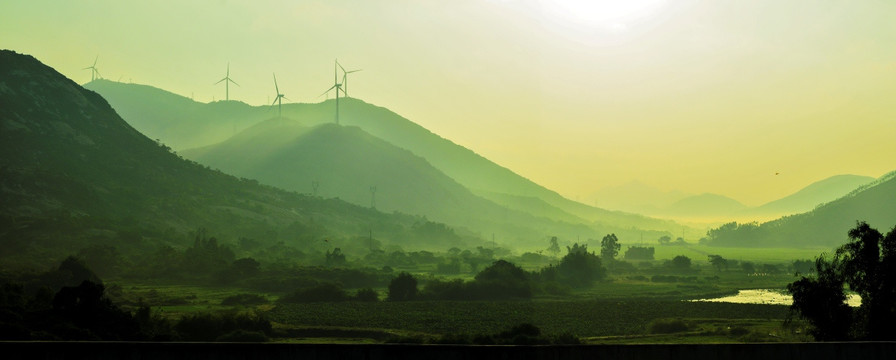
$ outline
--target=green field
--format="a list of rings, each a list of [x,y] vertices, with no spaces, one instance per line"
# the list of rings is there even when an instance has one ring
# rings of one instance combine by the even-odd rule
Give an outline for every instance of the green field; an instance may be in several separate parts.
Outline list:
[[[515,324],[530,323],[540,328],[547,335],[573,334],[592,342],[638,342],[652,337],[649,327],[651,321],[664,318],[680,318],[689,325],[687,330],[674,336],[662,335],[671,341],[682,337],[715,336],[726,341],[737,341],[738,337],[747,335],[754,328],[765,333],[776,333],[776,337],[795,338],[781,326],[788,312],[786,306],[753,305],[718,303],[637,300],[633,301],[595,301],[526,301],[470,302],[429,301],[421,302],[335,303],[318,303],[295,305],[279,305],[267,314],[271,320],[283,324],[306,328],[317,328],[335,327],[345,329],[378,329],[388,332],[409,332],[432,337],[448,334],[488,334],[500,332]],[[732,335],[729,328],[744,328],[746,332]]]

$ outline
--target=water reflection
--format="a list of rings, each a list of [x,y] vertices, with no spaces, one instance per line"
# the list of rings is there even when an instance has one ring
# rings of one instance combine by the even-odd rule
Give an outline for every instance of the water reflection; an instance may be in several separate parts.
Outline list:
[[[690,300],[693,301],[724,302],[733,303],[756,304],[787,305],[791,305],[792,301],[792,296],[783,290],[761,289],[749,289],[747,290],[739,290],[737,295],[715,298]],[[857,307],[861,305],[861,297],[857,294],[848,294],[847,298],[847,302],[850,306]]]

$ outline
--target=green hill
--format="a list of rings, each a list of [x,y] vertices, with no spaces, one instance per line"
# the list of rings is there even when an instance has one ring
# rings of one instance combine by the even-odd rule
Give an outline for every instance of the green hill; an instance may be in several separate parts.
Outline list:
[[[356,126],[368,133],[423,158],[437,169],[478,195],[534,216],[564,221],[579,219],[589,226],[605,231],[639,234],[641,229],[657,232],[681,231],[681,226],[671,222],[620,212],[608,211],[569,200],[488,160],[472,151],[441,137],[385,108],[375,106],[354,98],[340,99],[340,124],[347,126]],[[103,94],[134,127],[149,134],[171,134],[159,139],[178,150],[209,145],[224,141],[231,136],[234,128],[239,130],[271,118],[275,112],[269,107],[257,107],[252,111],[224,114],[214,111],[211,104],[193,103],[156,112],[152,111],[183,98],[156,88],[103,81],[94,81],[84,86]],[[315,104],[283,104],[283,117],[294,120],[308,127],[334,122],[335,99]],[[532,198],[524,202],[519,201],[507,202],[507,197]],[[540,202],[540,207],[515,207],[522,204]],[[180,123],[177,130],[164,127],[172,122]],[[563,212],[573,217],[556,217]],[[308,187],[303,186],[301,191],[309,193]],[[217,129],[205,131],[207,127]],[[181,109],[179,113],[171,109]]]
[[[267,243],[282,242],[305,251],[321,251],[330,245],[350,247],[353,239],[374,233],[378,241],[416,248],[442,249],[476,239],[463,235],[429,238],[414,229],[424,219],[398,214],[388,214],[336,200],[302,195],[260,185],[252,180],[241,180],[181,158],[165,146],[147,138],[122,120],[101,96],[78,85],[32,57],[5,50],[0,52],[0,245],[0,257],[4,264],[46,263],[50,259],[62,257],[91,244],[109,244],[139,252],[154,249],[161,244],[180,246],[191,242],[190,232],[202,227],[227,242],[243,237]]]
[[[186,157],[234,175],[256,179],[263,183],[289,190],[309,193],[313,191],[312,183],[318,183],[318,196],[335,197],[363,206],[373,206],[387,212],[399,212],[421,215],[433,220],[465,227],[484,236],[495,234],[501,242],[517,245],[537,246],[550,235],[596,237],[598,233],[577,221],[572,222],[535,216],[501,206],[475,195],[431,165],[424,159],[367,133],[355,126],[344,126],[328,123],[308,128],[290,119],[270,119],[250,128],[219,144],[181,152]]]
[[[867,184],[836,200],[817,206],[814,210],[804,213],[788,216],[759,225],[753,224],[729,224],[710,231],[708,243],[721,246],[780,246],[784,247],[801,246],[836,246],[844,243],[847,239],[846,232],[855,226],[857,221],[865,221],[873,227],[880,229],[889,229],[896,225],[896,172],[892,172],[871,183]]]
[[[839,198],[864,185],[875,181],[873,177],[853,175],[837,175],[816,182],[809,185],[793,194],[777,200],[770,202],[749,210],[750,213],[763,214],[795,214],[810,211],[815,207],[822,204]]]

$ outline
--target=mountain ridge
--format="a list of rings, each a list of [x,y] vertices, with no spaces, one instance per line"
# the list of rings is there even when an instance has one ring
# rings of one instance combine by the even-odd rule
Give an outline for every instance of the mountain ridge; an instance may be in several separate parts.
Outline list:
[[[680,225],[666,220],[654,219],[640,215],[605,210],[574,202],[519,175],[506,168],[492,162],[471,150],[456,144],[383,107],[372,105],[354,98],[340,99],[340,124],[348,126],[357,126],[368,133],[424,158],[439,170],[475,193],[489,193],[538,198],[557,209],[532,215],[549,217],[560,212],[565,212],[587,221],[591,226],[606,229],[639,227],[646,230],[663,231],[680,230]],[[310,126],[334,122],[335,100],[329,100],[315,104],[283,104],[283,117],[296,120],[306,126]],[[93,82],[86,85],[95,87],[100,93],[136,90],[124,84],[112,85],[108,82]],[[166,97],[168,93],[161,89],[153,88],[153,92],[145,95],[111,96],[132,101],[137,98],[150,102],[157,96]],[[238,121],[242,124],[249,124],[242,129],[269,118],[271,114],[259,115],[266,112],[260,108],[248,118]],[[200,123],[206,124],[238,122],[229,118],[217,122],[207,119],[198,119]],[[180,114],[182,121],[194,121],[184,116]],[[122,102],[119,107],[126,108],[131,106]],[[221,136],[220,142],[230,136]]]
[[[353,238],[376,233],[378,241],[418,248],[438,249],[478,240],[465,232],[437,239],[420,235],[414,227],[424,219],[401,214],[387,214],[341,201],[302,195],[260,185],[253,180],[236,178],[183,159],[166,146],[143,135],[122,119],[102,96],[82,87],[30,56],[3,49],[0,54],[0,220],[2,225],[0,256],[5,264],[34,262],[45,263],[47,257],[64,257],[92,244],[106,244],[139,252],[155,251],[158,246],[184,246],[191,243],[190,232],[203,227],[222,239],[253,238],[268,244],[281,242],[320,254],[329,246],[342,246],[345,251],[360,251]]]

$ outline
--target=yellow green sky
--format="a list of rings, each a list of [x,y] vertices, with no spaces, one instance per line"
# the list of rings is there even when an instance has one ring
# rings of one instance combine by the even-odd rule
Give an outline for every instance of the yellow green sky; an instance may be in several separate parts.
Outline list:
[[[364,69],[350,77],[349,95],[390,109],[439,134],[564,195],[585,201],[594,190],[636,180],[663,190],[724,194],[752,206],[784,196],[810,183],[837,174],[880,176],[896,167],[896,1],[725,1],[425,0],[228,1],[10,0],[0,2],[0,47],[30,54],[81,84],[91,79],[87,68],[99,56],[97,67],[104,78],[151,85],[205,102],[224,98],[224,86],[214,86],[230,61],[231,77],[241,86],[230,86],[231,98],[258,106],[274,100],[271,74],[276,71],[282,94],[296,102],[318,102],[318,95],[332,85],[333,58],[337,58],[349,69]]]

